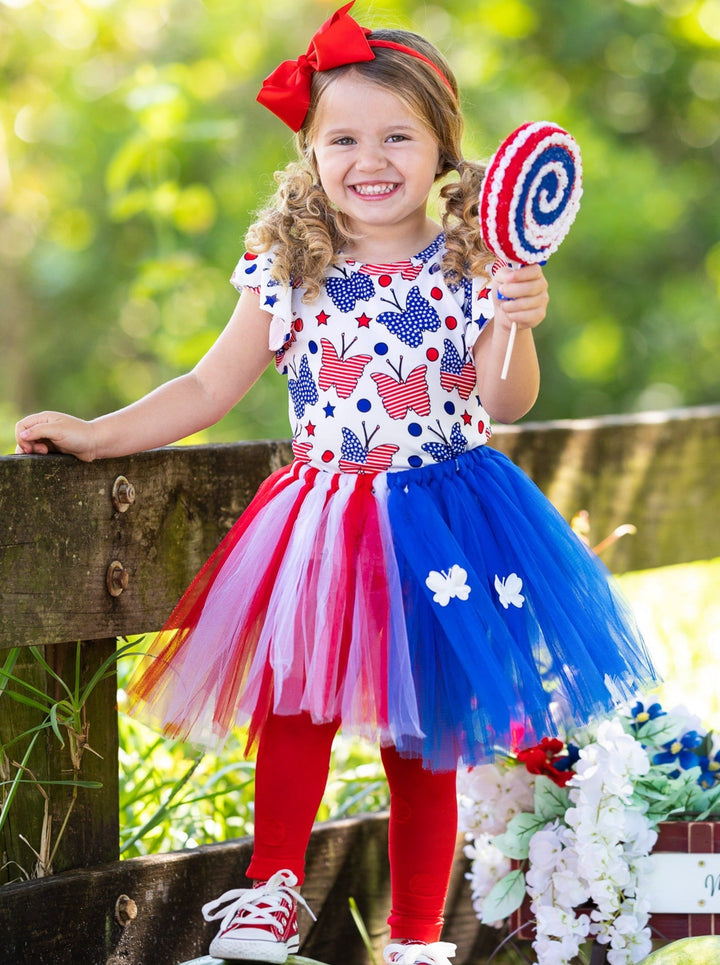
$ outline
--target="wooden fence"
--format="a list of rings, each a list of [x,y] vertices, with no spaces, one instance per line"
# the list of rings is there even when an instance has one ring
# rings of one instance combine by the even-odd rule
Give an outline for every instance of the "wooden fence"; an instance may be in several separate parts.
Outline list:
[[[0,458],[0,665],[9,648],[38,645],[51,667],[72,676],[80,640],[80,680],[88,680],[115,648],[117,637],[157,630],[191,578],[246,505],[262,478],[291,458],[287,443],[265,442],[164,449],[87,465],[63,456]],[[171,965],[203,952],[213,931],[199,919],[198,903],[239,884],[251,845],[244,839],[173,854],[118,862],[117,743],[116,682],[111,675],[95,690],[86,707],[91,746],[103,756],[84,755],[82,778],[102,782],[102,789],[81,790],[50,876],[0,887],[0,939],[6,961],[19,965]],[[720,405],[666,413],[509,427],[499,430],[492,442],[522,466],[567,518],[586,508],[597,539],[627,521],[637,526],[638,536],[617,542],[604,558],[615,572],[720,557]],[[385,815],[318,825],[310,847],[306,893],[311,906],[321,910],[317,928],[303,921],[303,953],[324,960],[363,965],[368,959],[348,912],[348,896],[354,896],[377,947],[384,942],[388,895]],[[26,840],[42,854],[42,832],[67,812],[70,790],[62,785],[47,785],[47,804],[31,784],[22,785],[0,837],[3,883],[34,862]],[[450,898],[446,938],[458,942],[466,956],[457,965],[481,962],[497,941],[497,933],[479,926],[470,904],[463,857],[459,847]],[[62,780],[70,768],[69,747],[59,755],[40,740],[26,766],[38,781]],[[0,704],[0,744],[37,723],[37,713],[6,700]],[[15,670],[42,689],[52,686],[52,676],[34,660],[20,660]]]

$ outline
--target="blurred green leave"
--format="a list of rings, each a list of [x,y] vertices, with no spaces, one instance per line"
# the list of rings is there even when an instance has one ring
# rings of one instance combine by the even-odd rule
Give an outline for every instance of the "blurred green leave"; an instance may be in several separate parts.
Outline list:
[[[192,365],[222,329],[236,298],[227,280],[242,250],[244,231],[272,188],[272,173],[293,155],[289,131],[254,101],[261,80],[279,61],[305,50],[310,32],[335,6],[318,0],[268,0],[262,5],[226,0],[0,0],[0,281],[4,295],[0,323],[0,451],[11,451],[12,422],[27,411],[54,407],[88,417],[115,408]],[[720,342],[720,164],[720,24],[715,3],[695,0],[479,0],[475,4],[446,0],[420,6],[397,0],[371,6],[359,0],[353,12],[361,23],[401,25],[429,35],[447,54],[464,92],[467,156],[488,157],[511,128],[528,119],[550,118],[567,127],[582,144],[586,189],[576,226],[547,268],[552,298],[548,319],[537,332],[545,383],[532,418],[574,417],[717,401]],[[197,442],[288,435],[284,382],[269,370],[249,397]]]

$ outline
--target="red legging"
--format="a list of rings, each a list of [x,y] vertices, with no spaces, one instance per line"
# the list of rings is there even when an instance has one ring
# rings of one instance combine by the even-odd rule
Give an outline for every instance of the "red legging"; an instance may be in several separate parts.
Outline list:
[[[439,939],[457,836],[456,776],[454,772],[435,773],[423,768],[420,761],[401,758],[393,746],[380,750],[390,789],[389,851],[391,875],[392,910],[388,920],[392,939],[407,938],[434,943]],[[288,868],[303,882],[305,852],[328,777],[331,746],[338,724],[314,725],[307,714],[292,716],[269,716],[259,742],[256,773],[254,853],[246,876],[263,881],[282,868]]]

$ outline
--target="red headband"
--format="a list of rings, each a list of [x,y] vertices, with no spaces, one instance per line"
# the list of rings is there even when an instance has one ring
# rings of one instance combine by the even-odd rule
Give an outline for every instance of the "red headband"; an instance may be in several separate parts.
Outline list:
[[[314,72],[328,70],[341,66],[373,60],[375,56],[372,47],[381,47],[394,49],[423,61],[431,67],[452,91],[451,84],[435,64],[421,53],[409,47],[390,41],[367,39],[372,30],[360,26],[348,13],[354,2],[350,1],[331,16],[317,31],[312,38],[307,53],[296,60],[283,62],[266,78],[257,97],[257,101],[274,113],[295,132],[299,131],[303,124],[310,105],[312,76]]]

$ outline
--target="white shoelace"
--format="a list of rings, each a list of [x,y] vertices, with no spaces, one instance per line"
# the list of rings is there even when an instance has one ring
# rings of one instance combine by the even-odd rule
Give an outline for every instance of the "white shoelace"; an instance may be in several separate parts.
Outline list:
[[[416,965],[421,959],[434,965],[451,965],[448,959],[455,956],[457,946],[453,943],[443,942],[436,942],[424,945],[420,944],[407,945],[403,944],[391,944],[385,947],[384,952],[385,963],[390,963],[392,954],[399,955],[392,963],[392,965]]]
[[[291,872],[281,869],[264,884],[251,889],[234,889],[226,892],[220,897],[202,906],[202,914],[206,921],[221,919],[221,931],[228,927],[236,914],[242,911],[246,913],[243,922],[249,925],[272,926],[277,924],[276,915],[280,912],[288,912],[287,897],[290,896],[303,905],[314,920],[314,915],[305,901],[299,893],[293,890],[292,886],[297,884],[297,877]]]

